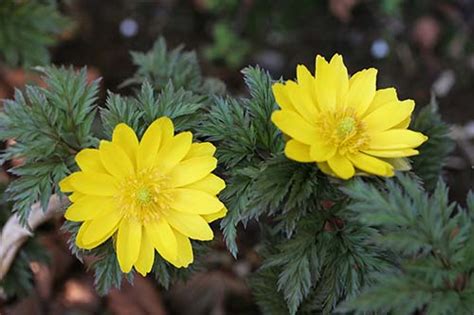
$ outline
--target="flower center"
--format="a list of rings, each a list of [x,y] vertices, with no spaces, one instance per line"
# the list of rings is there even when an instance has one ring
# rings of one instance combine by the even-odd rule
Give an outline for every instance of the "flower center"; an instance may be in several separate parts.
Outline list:
[[[323,140],[329,145],[337,147],[338,153],[344,155],[348,153],[354,153],[366,147],[369,140],[364,123],[359,119],[354,110],[350,108],[343,109],[332,112],[324,112],[319,115],[316,122],[318,132]]]
[[[169,208],[170,201],[170,197],[165,191],[168,186],[166,177],[162,175],[156,169],[152,169],[139,172],[126,179],[122,182],[116,199],[123,214],[128,219],[136,220],[142,223],[157,220],[163,211]]]
[[[341,138],[345,138],[350,134],[353,132],[356,127],[356,120],[352,117],[344,117],[338,124],[336,129],[338,134]]]
[[[149,190],[148,188],[144,187],[140,188],[139,188],[136,194],[136,199],[137,197],[138,202],[145,204],[149,203],[152,199],[152,194]]]

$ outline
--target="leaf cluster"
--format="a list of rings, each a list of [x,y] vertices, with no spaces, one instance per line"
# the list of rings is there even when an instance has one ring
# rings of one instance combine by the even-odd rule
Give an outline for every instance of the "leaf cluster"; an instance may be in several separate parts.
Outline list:
[[[11,66],[16,66],[21,65],[26,67],[36,65],[43,65],[49,63],[49,56],[48,47],[52,45],[56,42],[56,37],[64,28],[68,24],[68,20],[58,11],[55,1],[30,0],[26,1],[2,0],[0,4],[0,55],[5,62]]]
[[[176,89],[182,88],[189,91],[203,95],[214,94],[223,94],[225,91],[225,86],[220,80],[213,78],[207,78],[202,75],[201,69],[195,51],[184,51],[182,45],[169,51],[165,39],[160,37],[154,44],[151,50],[145,53],[139,52],[131,52],[133,62],[138,68],[134,76],[123,83],[123,86],[141,84],[147,81],[158,91],[164,90],[170,81]]]
[[[98,82],[86,83],[86,68],[77,73],[71,69],[48,67],[39,70],[43,73],[47,88],[35,86],[27,86],[24,91],[16,90],[14,99],[4,101],[4,111],[0,116],[0,139],[5,140],[14,139],[15,143],[2,151],[0,156],[2,163],[13,158],[21,159],[21,164],[9,170],[18,178],[11,182],[7,190],[9,200],[13,201],[13,211],[17,212],[23,222],[26,221],[33,203],[40,201],[43,209],[46,209],[51,194],[60,192],[57,185],[61,179],[65,177],[74,166],[73,156],[82,148],[91,146],[96,140],[92,135],[91,129],[95,114],[95,102],[97,98]]]
[[[371,241],[379,247],[393,252],[395,269],[373,274],[374,284],[366,287],[359,296],[343,305],[340,309],[345,311],[370,312],[391,312],[395,314],[408,314],[418,311],[427,314],[471,314],[474,307],[474,282],[472,277],[474,270],[474,229],[473,225],[474,213],[474,196],[471,192],[468,197],[468,209],[463,209],[448,201],[448,189],[444,183],[440,181],[431,195],[425,192],[419,182],[406,175],[401,175],[395,180],[387,180],[384,189],[378,189],[360,180],[355,181],[343,190],[354,200],[349,207],[353,212],[355,218],[364,224],[374,227],[377,232],[370,236]]]

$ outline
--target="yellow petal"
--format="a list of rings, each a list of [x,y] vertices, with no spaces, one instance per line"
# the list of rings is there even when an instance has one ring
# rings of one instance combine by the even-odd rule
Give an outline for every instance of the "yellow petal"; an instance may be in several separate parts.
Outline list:
[[[90,249],[94,248],[98,246],[104,242],[113,235],[116,231],[123,216],[118,211],[114,210],[109,212],[104,213],[90,221],[85,221],[88,223],[87,228],[83,233],[79,243],[76,241],[79,247],[86,249]]]
[[[414,100],[407,100],[400,102],[391,102],[375,110],[364,118],[363,121],[370,132],[384,131],[393,127],[410,117],[410,116],[414,109],[415,105]]]
[[[363,150],[364,153],[374,156],[379,157],[392,158],[407,157],[416,155],[420,154],[418,150],[410,149],[403,149],[401,150]]]
[[[143,276],[146,276],[152,269],[154,261],[154,254],[155,250],[151,242],[148,237],[147,233],[144,232],[144,229],[142,229],[142,234],[139,254],[137,260],[134,265],[136,270]]]
[[[301,116],[294,112],[284,110],[273,112],[271,119],[274,124],[284,133],[297,140],[305,144],[312,144],[317,134],[316,128],[303,119]]]
[[[181,162],[172,169],[168,174],[170,187],[179,187],[187,185],[202,179],[211,173],[215,169],[217,165],[217,161],[214,157],[208,156],[203,156],[185,160]]]
[[[166,260],[170,262],[176,261],[177,257],[177,244],[176,237],[170,226],[164,217],[160,217],[160,219],[154,222],[148,222],[145,226],[145,230],[149,239],[160,255]]]
[[[162,173],[166,173],[176,166],[186,155],[189,151],[191,146],[192,140],[192,134],[189,132],[182,132],[174,137],[164,146],[160,150],[157,155],[155,159],[155,165]]]
[[[336,106],[337,93],[336,90],[337,86],[336,77],[329,65],[329,64],[323,57],[318,55],[316,58],[316,85],[316,93],[318,105],[321,110],[328,110],[330,111],[335,110]]]
[[[310,147],[310,155],[313,161],[322,162],[326,161],[335,155],[337,150],[337,147],[333,145],[325,143],[326,142],[320,142],[316,144],[315,144]]]
[[[65,212],[65,218],[70,221],[77,221],[75,222],[90,220],[96,217],[105,212],[111,211],[116,208],[116,204],[113,198],[109,197],[98,196],[84,195],[79,199],[74,202]]]
[[[296,110],[292,104],[288,94],[286,86],[280,83],[276,83],[272,85],[273,96],[274,95],[276,103],[278,104],[281,109],[284,109],[292,111],[296,111]]]
[[[118,183],[116,179],[110,175],[99,173],[79,172],[74,174],[70,179],[70,183],[74,188],[76,190],[82,193],[87,194],[99,196],[112,196],[118,192]]]
[[[204,178],[191,184],[184,186],[183,188],[198,190],[202,191],[214,196],[221,192],[226,186],[224,180],[213,174],[209,174]]]
[[[83,149],[76,155],[75,159],[79,167],[83,171],[92,172],[107,173],[107,171],[102,163],[99,150],[95,149]]]
[[[348,157],[353,164],[359,169],[368,173],[381,176],[393,176],[394,174],[393,167],[389,164],[377,158],[361,153],[358,153],[353,155],[349,155]]]
[[[297,84],[292,81],[288,81],[286,85],[289,96],[296,111],[302,118],[311,123],[315,121],[315,117],[317,116],[318,112],[315,102],[312,98],[314,88],[314,79],[311,84],[303,85]],[[298,67],[299,71],[301,72],[301,67],[305,69],[303,65]],[[307,74],[310,76],[309,71]]]
[[[372,112],[380,107],[385,105],[388,103],[398,101],[397,93],[395,89],[393,88],[387,88],[383,89],[380,89],[375,92],[375,95],[372,101],[366,111],[366,115]]]
[[[144,134],[139,144],[137,156],[137,162],[138,170],[150,169],[153,165],[160,146],[162,134],[162,125],[166,119],[158,119],[153,122],[147,129]]]
[[[329,166],[327,162],[317,162],[317,165],[320,170],[325,174],[331,176],[336,176],[335,174]]]
[[[373,68],[365,69],[356,73],[350,80],[349,85],[349,89],[347,94],[345,103],[346,107],[353,108],[359,115],[363,115],[366,111],[370,104],[373,100],[376,92],[376,80],[377,70]]]
[[[133,129],[124,123],[119,123],[114,129],[112,137],[112,143],[117,144],[126,154],[132,163],[136,168],[136,156],[139,146],[139,142],[137,137]]]
[[[208,214],[216,212],[220,210],[224,205],[220,202],[218,198],[207,193],[202,191],[198,190],[183,188],[177,188],[164,191],[163,193],[168,195],[170,198],[170,207],[178,211],[193,214]]]
[[[336,99],[336,105],[342,104],[347,93],[349,86],[349,78],[347,69],[344,64],[342,56],[338,54],[335,54],[330,61],[329,65],[331,70],[334,74],[333,73],[335,83]]]
[[[180,212],[168,209],[168,210],[164,211],[166,218],[168,222],[172,227],[186,236],[192,239],[203,240],[212,240],[214,235],[212,230],[208,224],[200,215]]]
[[[310,111],[314,113],[318,108],[317,104],[316,89],[316,83],[315,78],[304,65],[297,65],[297,82],[301,89],[301,92],[305,93],[308,97],[312,108],[309,108]]]
[[[85,221],[80,227],[76,236],[75,242],[78,248],[84,248],[84,246],[82,243],[82,238],[85,232],[89,226],[91,222],[92,221]]]
[[[213,156],[216,150],[216,148],[212,143],[208,142],[204,142],[200,143],[192,143],[191,147],[189,151],[185,157],[184,160],[191,159],[196,157],[209,156]]]
[[[398,150],[403,149],[416,148],[428,139],[428,138],[421,133],[409,130],[401,129],[394,129],[376,133],[370,134],[369,149],[372,150]]]
[[[188,237],[187,237],[178,231],[174,230],[173,230],[175,234],[177,242],[178,250],[178,255],[177,260],[176,267],[188,267],[193,261],[193,252],[192,248],[191,243]]]
[[[161,138],[160,149],[171,141],[174,135],[174,127],[173,123],[171,119],[165,116],[164,116],[156,120],[160,122],[159,125],[161,129]]]
[[[77,176],[74,174],[78,174],[82,172],[76,172],[69,175],[63,179],[59,182],[59,187],[62,192],[72,192],[74,191],[74,187],[72,185],[71,181],[72,177]]]
[[[81,198],[85,196],[86,196],[86,195],[79,192],[75,192],[68,196],[68,197],[71,202],[75,202],[79,200]]]
[[[121,179],[129,176],[134,173],[134,167],[131,161],[125,151],[121,149],[121,147],[111,142],[101,141],[100,146],[100,157],[102,162],[104,166],[110,174],[116,178]]]
[[[285,155],[290,159],[300,162],[310,162],[315,160],[310,156],[310,146],[297,141],[298,140],[291,139],[286,143],[285,150]]]
[[[398,124],[393,127],[393,129],[407,129],[409,126],[411,122],[411,116],[408,117],[404,120]]]
[[[117,256],[120,267],[122,272],[126,273],[130,272],[132,267],[135,263],[137,261],[140,250],[141,244],[142,227],[140,223],[135,220],[131,220],[124,218],[121,223],[118,229],[117,238]]]
[[[402,171],[408,171],[412,168],[409,160],[405,158],[384,158],[385,161],[393,166],[395,170]]]
[[[353,164],[345,157],[339,154],[336,154],[328,160],[328,164],[329,166],[336,175],[337,176],[343,179],[348,179],[354,176],[355,172],[355,170]]]
[[[225,207],[218,211],[218,212],[206,215],[202,215],[203,218],[209,223],[221,218],[225,217],[226,213],[227,215],[228,209]]]

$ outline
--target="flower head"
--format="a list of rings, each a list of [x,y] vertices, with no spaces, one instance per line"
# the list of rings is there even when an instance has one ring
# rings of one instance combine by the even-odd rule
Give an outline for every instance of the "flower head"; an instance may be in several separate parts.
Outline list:
[[[297,67],[297,82],[289,80],[285,84],[277,83],[273,85],[273,91],[276,101],[281,109],[272,113],[272,122],[290,138],[285,145],[285,153],[288,158],[301,162],[316,162],[323,172],[348,180],[357,173],[365,173],[383,176],[394,176],[394,170],[406,167],[402,159],[420,153],[414,149],[428,139],[421,133],[408,130],[411,114],[415,106],[413,100],[399,101],[394,88],[376,90],[376,78],[377,70],[372,68],[360,71],[349,78],[347,70],[340,55],[335,54],[329,63],[321,56],[316,56],[316,72],[314,77],[302,64]]]
[[[139,272],[144,275],[151,271],[156,249],[161,256],[176,267],[186,267],[194,260],[190,239],[209,240],[213,239],[213,232],[208,223],[224,216],[227,210],[216,196],[225,186],[224,181],[211,173],[216,167],[217,161],[213,156],[216,148],[210,143],[192,143],[192,133],[184,132],[175,135],[172,121],[167,116],[158,119],[150,125],[139,142],[135,133],[130,127],[123,123],[116,126],[113,133],[112,141],[101,141],[99,149],[84,149],[77,154],[76,161],[80,169],[60,182],[62,192],[73,192],[69,197],[72,203],[65,213],[66,220],[83,222],[76,238],[77,247],[88,249],[95,248],[113,236],[119,264],[122,272],[129,272],[133,266]]]

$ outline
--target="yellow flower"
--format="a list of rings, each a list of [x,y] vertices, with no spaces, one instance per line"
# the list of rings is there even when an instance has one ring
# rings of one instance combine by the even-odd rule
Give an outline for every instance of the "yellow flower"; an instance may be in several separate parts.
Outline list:
[[[363,70],[358,72],[350,78],[341,56],[337,54],[328,62],[321,56],[316,56],[316,75],[312,75],[305,66],[299,65],[297,69],[297,82],[289,80],[285,84],[277,83],[273,85],[273,91],[276,101],[281,109],[273,113],[271,118],[275,125],[290,138],[285,145],[285,153],[288,158],[301,162],[316,162],[323,172],[348,180],[357,173],[366,173],[383,176],[394,176],[394,169],[406,169],[407,164],[401,158],[412,156],[420,153],[414,149],[428,139],[425,135],[407,129],[415,105],[413,100],[399,101],[394,88],[376,90],[376,78],[377,70],[373,68]]]
[[[127,273],[133,267],[144,276],[150,271],[154,261],[155,249],[166,260],[177,267],[186,267],[194,260],[190,239],[201,240],[211,240],[214,234],[208,223],[224,216],[227,211],[225,207],[216,196],[225,186],[224,181],[211,173],[216,167],[217,161],[213,156],[216,148],[210,143],[192,143],[192,133],[184,132],[175,135],[172,121],[165,116],[153,122],[145,132],[140,142],[132,129],[123,123],[116,126],[113,133],[112,141],[101,141],[99,149],[84,149],[77,154],[76,161],[80,169],[60,182],[62,192],[73,192],[69,197],[72,203],[65,213],[66,220],[82,222],[76,240],[77,246],[84,249],[91,249],[100,245],[113,236],[120,269]]]

